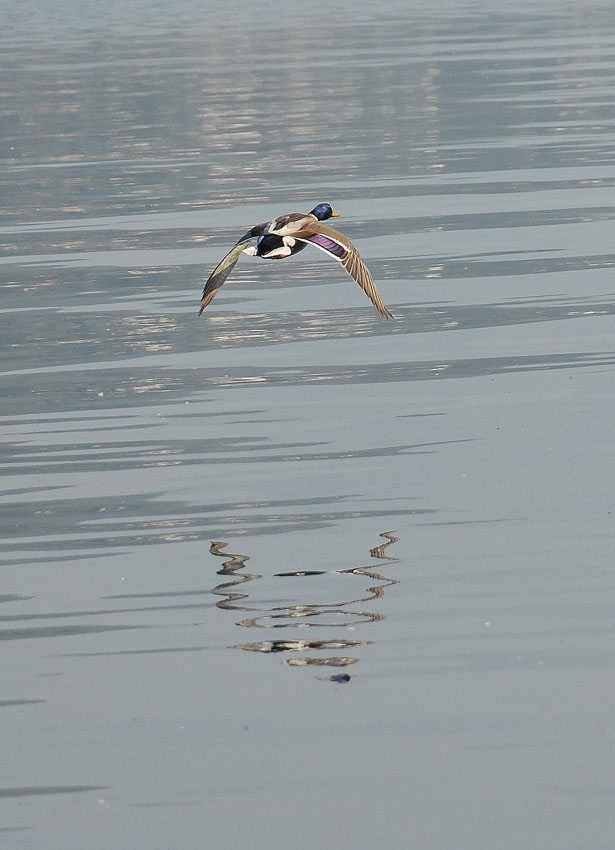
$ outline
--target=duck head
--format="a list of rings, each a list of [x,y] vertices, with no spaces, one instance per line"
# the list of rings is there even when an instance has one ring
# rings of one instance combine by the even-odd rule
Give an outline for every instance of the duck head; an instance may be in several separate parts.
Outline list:
[[[309,214],[314,216],[318,221],[324,221],[332,217],[338,217],[340,214],[333,211],[332,207],[327,203],[320,203],[312,209]]]

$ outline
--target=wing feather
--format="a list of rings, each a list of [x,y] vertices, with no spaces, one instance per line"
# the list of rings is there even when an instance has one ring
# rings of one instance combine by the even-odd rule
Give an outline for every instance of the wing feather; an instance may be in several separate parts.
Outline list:
[[[254,228],[245,234],[217,265],[208,279],[203,289],[202,298],[198,315],[200,316],[204,310],[213,299],[233,270],[238,261],[241,254],[250,242],[255,242],[258,236],[254,231],[258,228]]]
[[[309,223],[298,232],[293,233],[294,238],[315,246],[340,263],[351,277],[356,281],[370,299],[381,315],[388,320],[394,318],[384,303],[368,269],[354,245],[340,232],[319,222]]]

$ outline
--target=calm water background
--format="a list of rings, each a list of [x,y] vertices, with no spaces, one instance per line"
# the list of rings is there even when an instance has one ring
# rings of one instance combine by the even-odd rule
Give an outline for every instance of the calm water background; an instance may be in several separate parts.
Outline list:
[[[0,633],[2,640],[0,840],[1,850],[214,847],[457,850],[613,850],[614,413],[615,11],[611,4],[463,2],[374,4],[289,3],[282,17],[274,4],[91,4],[24,1],[0,17],[1,398]],[[244,259],[202,319],[195,317],[203,280],[224,252],[252,223],[328,200],[340,211],[339,227],[358,244],[396,321],[386,323],[342,271],[314,250],[281,264]]]

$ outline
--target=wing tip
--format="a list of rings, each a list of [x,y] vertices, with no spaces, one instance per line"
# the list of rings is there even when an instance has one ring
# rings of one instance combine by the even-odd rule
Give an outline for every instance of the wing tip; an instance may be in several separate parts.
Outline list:
[[[205,309],[208,305],[213,299],[217,293],[219,289],[215,289],[203,297],[200,306],[198,313],[198,317],[200,317]]]

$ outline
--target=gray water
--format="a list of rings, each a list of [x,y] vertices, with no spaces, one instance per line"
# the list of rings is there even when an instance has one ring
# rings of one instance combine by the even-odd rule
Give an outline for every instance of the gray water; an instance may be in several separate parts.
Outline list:
[[[201,847],[474,850],[613,850],[614,403],[615,11],[610,4],[465,2],[300,4],[113,3],[27,2],[0,13],[0,91],[1,611],[3,740],[0,764],[0,848],[193,850]],[[203,280],[248,227],[281,213],[307,210],[327,200],[342,214],[335,223],[360,249],[395,320],[386,323],[341,268],[312,248],[282,263],[245,257],[200,320],[196,314]]]

